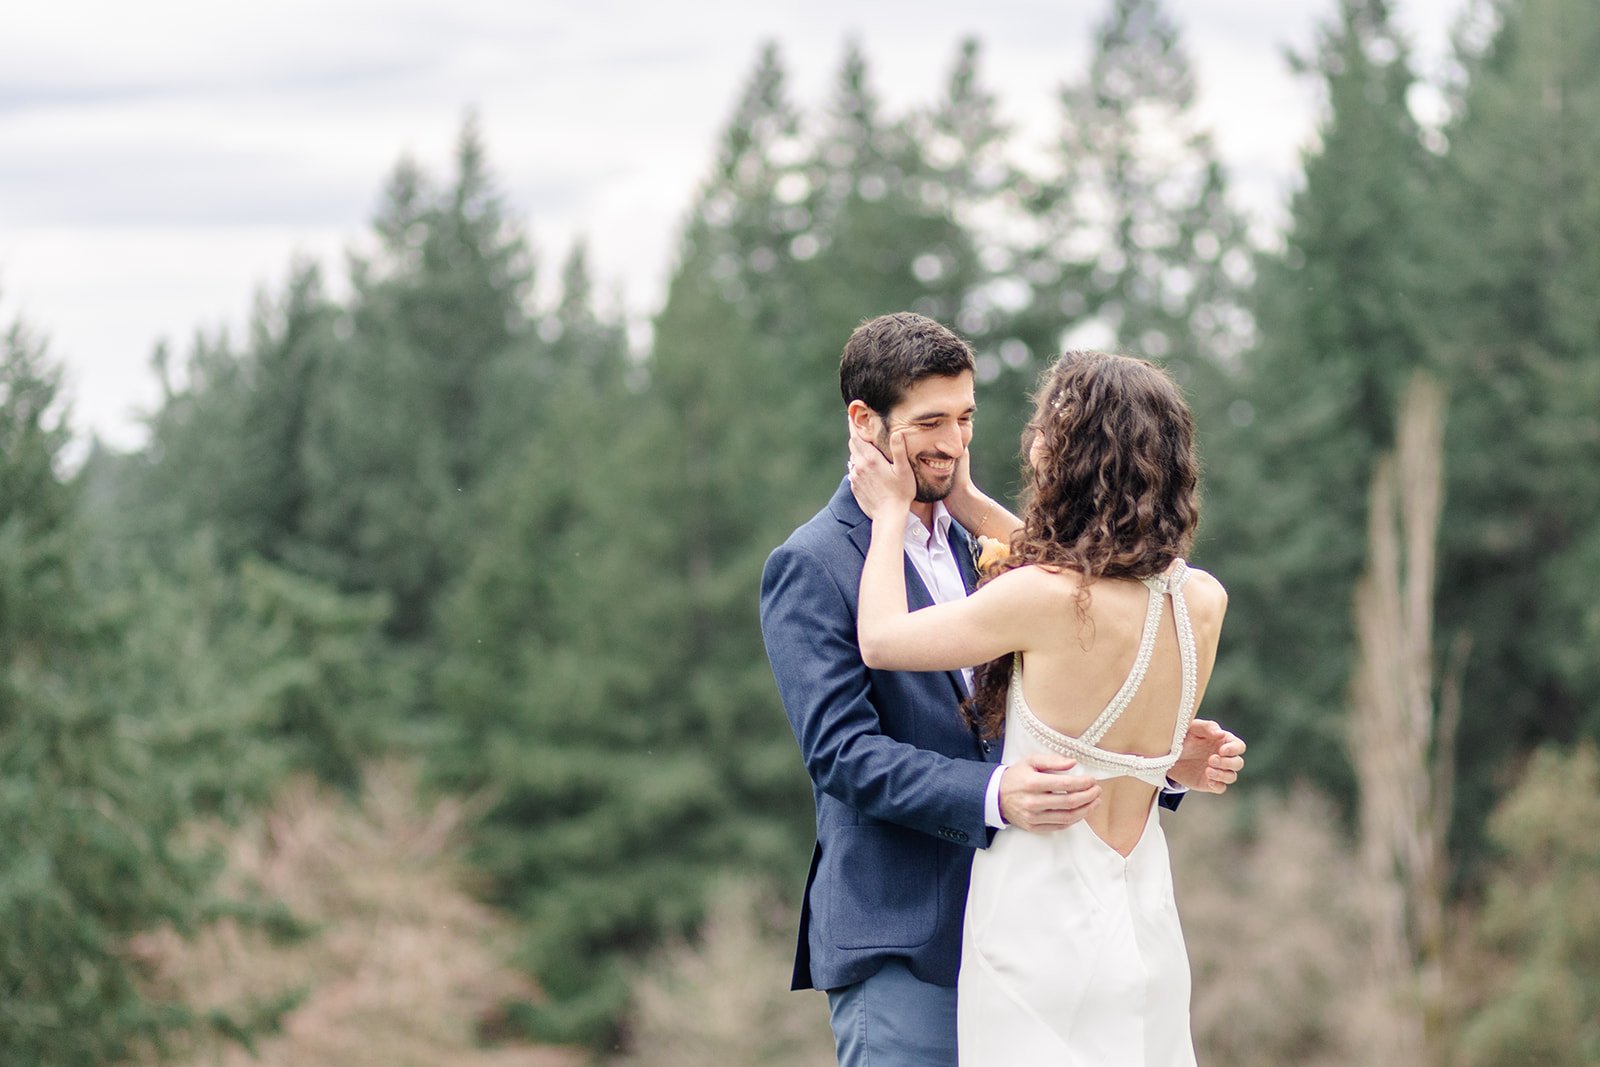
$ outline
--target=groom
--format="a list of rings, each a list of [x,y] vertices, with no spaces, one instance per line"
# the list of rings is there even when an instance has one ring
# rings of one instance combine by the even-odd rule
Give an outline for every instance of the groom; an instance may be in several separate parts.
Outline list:
[[[1052,832],[1078,822],[1099,797],[1099,786],[1065,758],[1039,756],[1009,767],[998,765],[999,747],[977,736],[958,710],[971,685],[970,672],[892,672],[866,669],[856,646],[856,604],[871,527],[845,480],[822,510],[771,554],[762,577],[761,621],[768,657],[815,791],[817,837],[803,903],[792,988],[827,990],[840,1067],[956,1067],[955,989],[972,849],[987,846],[994,832]],[[974,358],[965,342],[933,320],[905,311],[872,319],[854,330],[840,360],[840,383],[852,433],[874,438],[905,425],[918,488],[906,540],[906,593],[912,610],[966,596],[977,583],[970,540],[957,518],[979,527],[997,505],[958,473],[972,434]],[[1163,805],[1174,808],[1184,787],[1219,792],[1236,779],[1245,746],[1211,721],[1195,720]]]

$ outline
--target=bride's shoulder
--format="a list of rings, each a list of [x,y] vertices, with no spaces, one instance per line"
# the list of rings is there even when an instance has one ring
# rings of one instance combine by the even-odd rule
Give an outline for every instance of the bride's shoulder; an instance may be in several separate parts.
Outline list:
[[[1014,591],[1031,599],[1052,600],[1075,600],[1082,584],[1083,576],[1080,572],[1067,568],[1037,563],[1030,563],[1015,567],[997,576],[988,584],[997,585],[1004,583]]]
[[[1188,577],[1184,590],[1191,613],[1200,617],[1220,619],[1227,609],[1228,595],[1222,583],[1210,572],[1191,566],[1188,570]]]

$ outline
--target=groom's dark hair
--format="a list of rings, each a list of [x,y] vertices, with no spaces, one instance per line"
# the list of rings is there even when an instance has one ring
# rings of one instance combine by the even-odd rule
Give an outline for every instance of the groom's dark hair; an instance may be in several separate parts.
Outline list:
[[[846,405],[858,398],[879,414],[886,414],[901,400],[910,385],[928,377],[952,377],[975,370],[974,355],[966,342],[938,322],[913,312],[896,312],[867,320],[855,329],[842,352],[839,372],[841,393]]]

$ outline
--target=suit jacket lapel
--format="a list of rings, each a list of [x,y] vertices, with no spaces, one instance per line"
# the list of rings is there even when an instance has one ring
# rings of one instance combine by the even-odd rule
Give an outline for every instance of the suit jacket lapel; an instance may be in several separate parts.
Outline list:
[[[855,499],[846,477],[830,502],[831,509],[839,521],[851,526],[848,536],[865,557],[871,543],[871,524]],[[932,606],[933,598],[909,557],[903,555],[908,610],[913,611]],[[975,583],[975,573],[971,557],[970,541],[958,525],[952,522],[950,526],[952,551],[956,556],[967,591],[971,592]],[[959,698],[964,700],[969,694],[963,673],[959,669],[946,672]]]
[[[836,494],[832,503],[835,514],[842,522],[853,523],[849,536],[865,558],[871,542],[871,523],[860,509],[849,490],[847,480],[842,489],[842,495]],[[930,606],[934,603],[932,596],[909,557],[903,555],[908,610],[914,611]]]
[[[949,527],[949,537],[951,550],[956,560],[966,592],[970,595],[976,588],[978,576],[976,570],[974,552],[974,542],[960,525],[952,521]],[[960,670],[949,672],[958,693],[964,699],[971,695],[965,676]]]
[[[951,547],[956,559],[966,590],[969,595],[975,590],[978,579],[975,560],[975,542],[959,524],[952,522],[950,526]]]

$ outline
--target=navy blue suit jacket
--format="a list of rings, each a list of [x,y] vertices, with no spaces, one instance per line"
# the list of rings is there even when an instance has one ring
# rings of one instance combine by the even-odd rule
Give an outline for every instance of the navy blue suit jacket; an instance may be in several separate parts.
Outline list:
[[[826,506],[769,556],[761,584],[761,622],[766,647],[782,700],[814,787],[817,841],[805,890],[792,987],[830,989],[864,980],[890,957],[903,958],[917,978],[946,987],[956,985],[972,849],[989,843],[983,801],[1000,747],[981,741],[957,709],[967,690],[959,672],[899,672],[870,670],[861,662],[856,635],[857,594],[872,526],[844,481]],[[969,538],[952,524],[951,544],[970,592],[975,580]],[[905,561],[908,607],[915,611],[934,602],[909,560]]]

